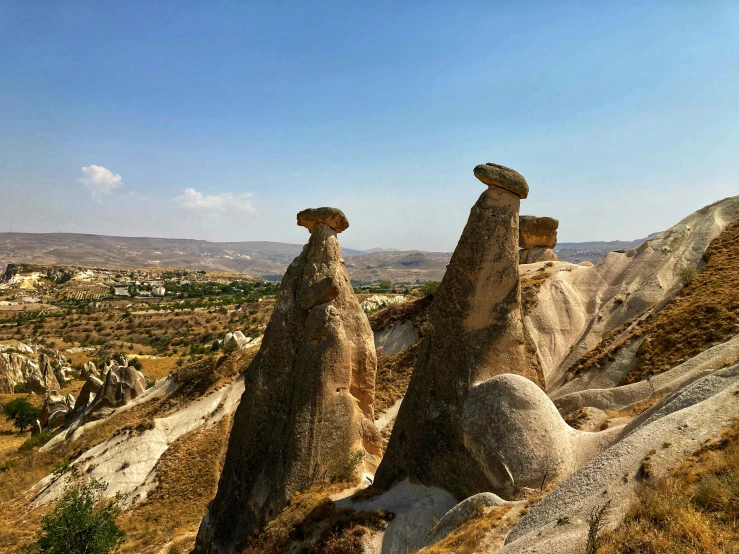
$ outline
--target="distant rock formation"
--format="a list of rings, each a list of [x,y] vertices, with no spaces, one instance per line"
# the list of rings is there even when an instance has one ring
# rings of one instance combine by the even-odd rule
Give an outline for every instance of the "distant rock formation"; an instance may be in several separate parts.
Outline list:
[[[14,393],[15,385],[25,382],[34,371],[38,373],[38,366],[25,356],[15,353],[2,353],[0,356],[0,393],[7,394]]]
[[[540,217],[528,215],[524,215],[519,218],[519,246],[522,250],[519,251],[520,263],[525,264],[546,261],[555,261],[559,258],[552,249],[557,245],[557,231],[559,223],[556,219],[549,217]]]
[[[90,405],[88,414],[85,418],[94,419],[99,419],[108,415],[114,409],[129,403],[129,402],[145,392],[146,384],[144,375],[133,367],[119,365],[113,361],[105,373],[105,378],[101,388]]]
[[[500,374],[519,374],[542,386],[543,380],[533,349],[522,322],[521,297],[518,267],[518,220],[520,200],[528,195],[528,186],[523,176],[511,169],[493,163],[475,167],[474,175],[488,186],[472,209],[467,223],[429,311],[429,326],[404,400],[402,404],[384,457],[376,475],[375,488],[386,489],[404,479],[442,488],[461,499],[480,492],[493,491],[500,480],[496,474],[491,476],[487,457],[481,457],[463,427],[465,403],[473,388]]]
[[[343,263],[337,234],[349,226],[344,214],[334,207],[300,211],[297,222],[311,231],[310,241],[284,274],[278,297],[260,349],[246,373],[246,388],[235,416],[227,454],[216,497],[211,503],[199,530],[195,551],[202,553],[231,553],[238,549],[253,532],[262,527],[285,506],[292,493],[327,479],[356,452],[364,453],[364,460],[372,469],[380,457],[380,438],[373,424],[373,412],[376,358],[371,327],[355,296]]]
[[[45,353],[41,353],[38,359],[38,369],[34,369],[29,375],[27,380],[27,384],[30,391],[36,394],[45,394],[61,390],[60,384],[51,365],[49,358]]]

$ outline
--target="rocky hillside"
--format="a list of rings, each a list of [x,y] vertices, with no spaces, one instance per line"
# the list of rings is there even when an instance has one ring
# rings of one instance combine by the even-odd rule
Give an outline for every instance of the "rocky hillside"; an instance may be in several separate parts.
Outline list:
[[[273,242],[212,242],[199,240],[132,237],[117,237],[83,234],[53,233],[0,233],[0,271],[7,263],[23,263],[43,265],[65,265],[110,268],[174,268],[245,273],[250,276],[282,275],[292,259],[300,253],[302,245]],[[366,252],[344,248],[342,252],[351,280],[370,283],[388,279],[396,283],[414,283],[418,281],[441,281],[452,253],[441,252],[405,251],[375,249]],[[614,242],[562,243],[555,249],[561,260],[576,263],[587,260],[595,263],[610,251],[633,248],[644,241]]]

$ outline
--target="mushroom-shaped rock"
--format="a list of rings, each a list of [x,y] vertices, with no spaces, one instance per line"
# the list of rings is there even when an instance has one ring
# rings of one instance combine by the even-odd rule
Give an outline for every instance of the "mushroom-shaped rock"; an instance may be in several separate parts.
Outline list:
[[[540,488],[545,479],[547,484],[559,481],[569,475],[574,469],[573,430],[565,423],[554,404],[538,386],[520,375],[505,374],[497,376],[472,388],[464,403],[461,415],[461,423],[466,448],[488,474],[495,490],[507,496],[512,494],[516,488],[525,487]]]
[[[526,249],[531,249],[539,247],[554,248],[557,243],[557,232],[559,220],[549,217],[540,217],[529,215],[525,215],[519,217],[519,247]]]
[[[543,380],[533,344],[523,323],[518,262],[518,230],[519,196],[504,187],[489,186],[472,208],[466,225],[428,312],[429,325],[414,368],[407,393],[400,407],[388,446],[374,481],[375,489],[386,490],[405,479],[445,489],[459,500],[480,492],[498,492],[492,488],[497,482],[467,449],[459,418],[464,402],[471,389],[497,375],[515,372],[543,385]]]
[[[474,169],[474,174],[477,179],[489,186],[496,186],[507,190],[515,194],[521,199],[527,198],[529,190],[528,185],[523,175],[512,169],[498,164],[491,163],[479,164]]]
[[[330,207],[315,208],[305,209],[297,214],[297,224],[307,228],[312,234],[317,226],[320,222],[325,224],[337,233],[341,233],[349,227],[349,222],[344,213],[339,209]]]
[[[375,427],[373,413],[376,358],[372,329],[358,302],[341,259],[341,248],[333,225],[340,229],[347,226],[327,217],[344,214],[337,210],[326,214],[326,219],[306,217],[302,219],[312,231],[308,244],[287,269],[259,351],[245,372],[245,390],[235,415],[224,465],[217,492],[199,529],[195,549],[197,553],[219,554],[241,551],[244,541],[278,514],[295,492],[322,481],[334,471],[337,463],[352,465],[355,452],[362,453],[366,470],[373,471],[381,454],[381,438]]]

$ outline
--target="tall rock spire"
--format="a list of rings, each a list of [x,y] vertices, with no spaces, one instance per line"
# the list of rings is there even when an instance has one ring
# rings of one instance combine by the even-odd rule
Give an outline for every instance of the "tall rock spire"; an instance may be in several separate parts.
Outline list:
[[[376,357],[371,327],[354,294],[342,258],[337,235],[350,225],[340,209],[319,208],[301,211],[297,222],[311,232],[310,240],[285,273],[277,300],[259,352],[246,372],[246,388],[235,416],[224,467],[217,492],[200,527],[195,551],[203,553],[230,553],[238,550],[254,531],[262,527],[284,507],[292,494],[330,476],[335,467],[351,457],[353,452],[362,451],[367,468],[373,471],[381,455],[380,438],[373,422]]]
[[[491,489],[491,483],[498,483],[504,468],[492,468],[476,454],[463,429],[462,415],[465,401],[473,388],[499,374],[519,374],[541,385],[542,377],[522,321],[518,250],[519,234],[518,223],[520,200],[528,196],[528,186],[523,176],[511,169],[495,164],[483,164],[474,168],[474,175],[488,186],[474,206],[429,312],[430,328],[426,335],[384,457],[376,475],[375,487],[386,488],[406,478],[432,486],[442,487],[460,498]]]

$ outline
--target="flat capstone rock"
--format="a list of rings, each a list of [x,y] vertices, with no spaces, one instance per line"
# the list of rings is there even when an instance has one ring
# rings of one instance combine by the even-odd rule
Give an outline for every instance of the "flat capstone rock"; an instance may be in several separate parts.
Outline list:
[[[527,198],[529,190],[528,185],[523,175],[514,170],[498,164],[490,163],[477,165],[474,169],[474,174],[477,179],[489,186],[498,186],[511,192],[523,199]]]
[[[297,214],[297,224],[307,228],[312,234],[319,223],[324,223],[337,233],[341,233],[349,227],[349,222],[345,215],[340,209],[331,207],[314,208],[306,209]]]

